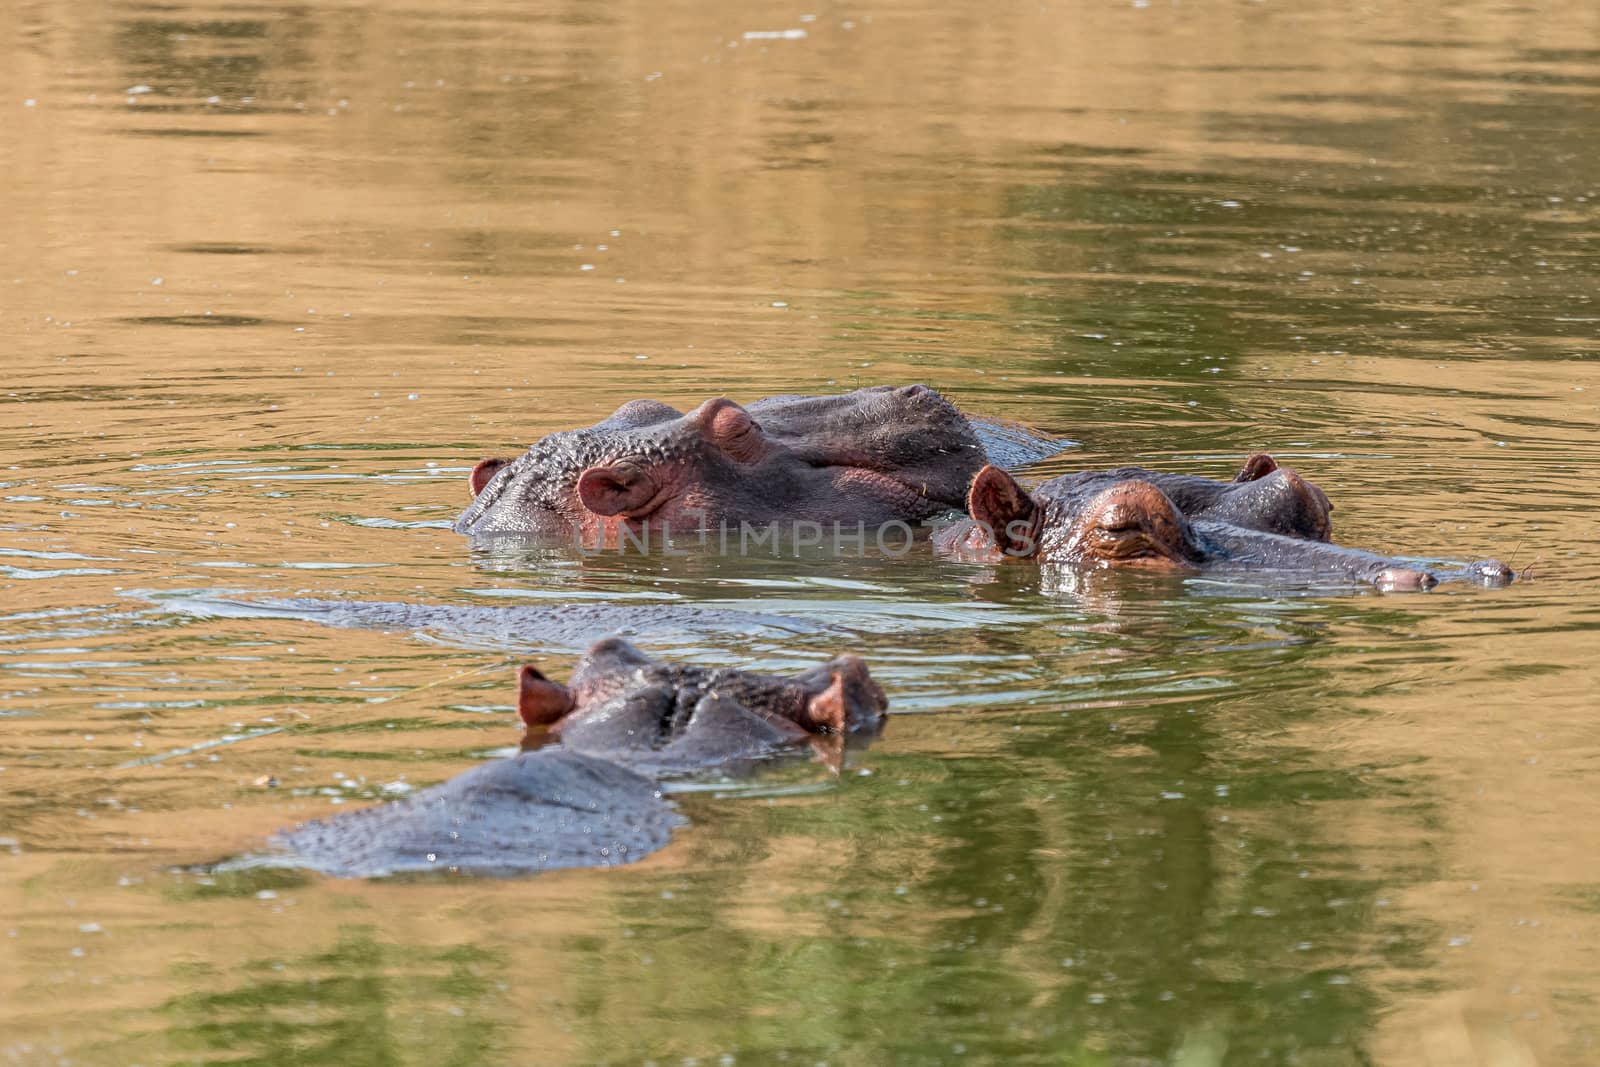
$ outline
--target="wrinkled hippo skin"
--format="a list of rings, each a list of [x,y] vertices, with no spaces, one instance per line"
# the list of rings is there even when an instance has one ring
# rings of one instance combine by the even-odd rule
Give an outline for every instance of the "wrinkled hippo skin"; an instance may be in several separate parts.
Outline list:
[[[881,727],[888,701],[860,658],[848,654],[788,679],[737,670],[667,664],[652,660],[620,638],[598,642],[575,667],[569,686],[551,681],[531,666],[521,668],[518,712],[529,727],[546,726],[565,748],[654,774],[685,773],[737,765],[814,738],[876,733]]]
[[[1479,561],[1457,571],[1430,570],[1409,562],[1305,538],[1258,530],[1205,518],[1188,518],[1154,480],[1136,477],[1103,486],[1057,488],[1059,480],[1047,482],[1030,495],[1006,472],[987,466],[973,481],[967,502],[972,519],[943,531],[937,541],[939,549],[956,557],[993,562],[1010,557],[1083,567],[1116,566],[1168,570],[1226,570],[1268,574],[1296,579],[1366,582],[1388,591],[1429,589],[1445,577],[1503,586],[1515,577],[1510,568],[1496,560]]]
[[[662,796],[654,776],[734,771],[804,743],[831,740],[834,746],[818,753],[834,761],[847,735],[872,735],[882,728],[887,701],[859,658],[846,655],[790,678],[660,663],[617,638],[599,642],[577,663],[569,686],[553,682],[530,666],[521,669],[518,712],[529,727],[528,752],[482,765],[407,799],[304,824],[272,839],[289,863],[339,876],[363,878],[424,869],[507,876],[565,867],[618,865],[636,860],[664,846],[683,818]]]
[[[453,528],[463,534],[528,533],[583,538],[586,543],[616,543],[619,526],[687,531],[728,523],[811,522],[877,525],[895,520],[915,522],[962,505],[970,479],[988,460],[970,422],[940,394],[922,385],[873,387],[835,396],[777,396],[754,402],[747,408],[725,398],[709,400],[687,414],[658,401],[632,400],[596,426],[548,434],[517,459],[485,459],[469,475],[474,501],[457,519]]]

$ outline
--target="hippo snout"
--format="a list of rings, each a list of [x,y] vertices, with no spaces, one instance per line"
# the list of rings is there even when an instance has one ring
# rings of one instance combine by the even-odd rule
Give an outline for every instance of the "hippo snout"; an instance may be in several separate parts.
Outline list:
[[[1468,564],[1464,572],[1465,576],[1482,584],[1492,586],[1502,586],[1508,584],[1516,578],[1516,573],[1505,563],[1496,559],[1485,559]]]

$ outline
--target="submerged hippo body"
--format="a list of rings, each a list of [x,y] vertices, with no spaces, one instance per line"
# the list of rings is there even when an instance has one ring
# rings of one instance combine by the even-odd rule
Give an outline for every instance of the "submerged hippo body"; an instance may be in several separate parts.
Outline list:
[[[595,426],[549,434],[516,459],[484,459],[470,474],[473,503],[455,520],[455,531],[466,534],[527,533],[591,539],[616,538],[618,527],[694,530],[725,523],[814,522],[876,525],[896,520],[915,522],[962,505],[967,484],[988,458],[969,421],[939,393],[920,385],[870,388],[836,396],[777,396],[743,407],[726,398],[711,399],[687,414],[655,400],[632,401]]]
[[[285,853],[266,860],[344,877],[369,877],[434,870],[491,875],[513,875],[552,869],[618,865],[638,859],[668,844],[672,830],[685,822],[651,779],[610,762],[556,748],[530,752],[482,764],[412,797],[303,824],[276,836],[271,843]]]
[[[1087,486],[1064,478],[1043,484],[1031,495],[1000,469],[988,466],[973,480],[968,503],[972,519],[943,531],[938,542],[943,551],[962,558],[990,561],[1014,558],[1084,567],[1124,566],[1166,570],[1223,570],[1270,574],[1300,580],[1331,580],[1369,583],[1386,590],[1428,590],[1443,577],[1467,579],[1490,585],[1506,584],[1515,577],[1510,568],[1495,560],[1479,561],[1457,571],[1436,571],[1405,561],[1303,537],[1265,531],[1208,518],[1189,518],[1157,483],[1144,477]]]
[[[238,599],[209,596],[179,596],[163,599],[168,611],[202,618],[285,619],[335,627],[415,632],[458,645],[527,651],[580,653],[602,638],[626,633],[641,641],[660,643],[690,639],[699,644],[716,635],[770,635],[776,637],[823,633],[828,627],[794,616],[684,603],[583,603],[506,605],[442,604],[303,598]]]
[[[481,765],[410,798],[303,824],[272,839],[282,854],[265,860],[341,876],[364,877],[428,870],[508,875],[567,867],[608,866],[634,861],[664,846],[684,819],[662,795],[656,776],[728,772],[809,742],[831,737],[836,750],[821,754],[836,759],[846,735],[876,733],[883,721],[887,701],[859,658],[847,655],[790,678],[660,663],[618,638],[599,642],[577,663],[569,686],[550,681],[532,667],[522,668],[518,711],[530,728],[524,753]]]

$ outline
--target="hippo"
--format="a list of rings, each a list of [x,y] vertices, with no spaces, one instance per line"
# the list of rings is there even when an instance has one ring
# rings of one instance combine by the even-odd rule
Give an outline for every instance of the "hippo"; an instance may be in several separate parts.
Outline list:
[[[654,400],[633,400],[593,427],[549,433],[516,459],[493,458],[480,461],[469,474],[473,503],[455,520],[454,529],[463,534],[534,533],[616,544],[622,528],[696,530],[732,523],[806,522],[881,525],[892,521],[917,522],[963,505],[967,484],[989,458],[970,421],[944,397],[923,385],[870,387],[835,396],[775,396],[743,406],[719,396],[686,413]]]
[[[877,733],[888,702],[861,659],[847,654],[789,679],[741,671],[666,664],[654,661],[618,637],[596,643],[574,669],[569,686],[553,682],[530,665],[521,668],[518,711],[529,728],[543,727],[566,748],[658,774],[691,772],[761,757],[812,737]]]
[[[1443,577],[1466,579],[1489,585],[1505,585],[1516,575],[1500,560],[1482,560],[1453,571],[1430,570],[1417,564],[1317,540],[1258,529],[1205,517],[1203,507],[1188,518],[1156,480],[1134,477],[1108,483],[1074,481],[1074,475],[1044,483],[1030,495],[1005,471],[987,465],[974,479],[967,498],[971,519],[942,530],[935,541],[941,551],[959,558],[991,562],[1013,558],[1083,567],[1134,567],[1168,571],[1217,570],[1264,572],[1297,579],[1328,579],[1369,583],[1385,591],[1428,590]],[[1257,514],[1254,509],[1245,509],[1246,518]]]
[[[566,867],[612,866],[635,861],[664,846],[684,819],[663,795],[657,778],[740,772],[756,761],[821,743],[819,753],[836,771],[846,738],[872,736],[882,728],[888,702],[860,658],[847,654],[790,678],[657,662],[617,637],[597,642],[577,664],[568,686],[552,681],[530,665],[520,671],[518,710],[528,729],[520,754],[483,764],[409,798],[302,824],[272,838],[278,853],[257,859],[259,864],[302,867],[350,878],[429,870],[508,876]]]

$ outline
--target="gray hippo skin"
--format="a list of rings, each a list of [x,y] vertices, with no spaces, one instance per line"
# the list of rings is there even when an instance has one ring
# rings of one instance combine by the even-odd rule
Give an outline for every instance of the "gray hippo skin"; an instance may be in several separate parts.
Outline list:
[[[512,875],[552,869],[613,865],[631,862],[666,845],[674,828],[684,822],[652,780],[608,761],[548,748],[480,765],[412,797],[304,824],[274,837],[272,844],[291,853],[292,864],[342,877],[370,877],[431,870],[491,875]]]
[[[1369,583],[1387,591],[1429,589],[1442,578],[1461,578],[1489,585],[1507,585],[1515,576],[1509,567],[1496,560],[1479,561],[1456,571],[1429,570],[1410,562],[1294,536],[1268,532],[1206,518],[1188,519],[1156,482],[1146,478],[1132,478],[1107,485],[1081,486],[1066,478],[1047,482],[1029,495],[1007,472],[988,466],[972,482],[968,503],[971,519],[942,531],[936,543],[943,552],[962,558],[992,562],[1013,558],[1083,567],[1137,567],[1169,571],[1204,570],[1260,573],[1298,580],[1331,580]]]
[[[615,637],[596,644],[575,667],[569,686],[551,681],[531,666],[521,668],[518,712],[530,728],[546,727],[564,748],[613,761],[652,774],[689,773],[736,765],[815,738],[842,738],[848,734],[877,733],[888,701],[860,658],[847,654],[791,678],[657,662]]]
[[[806,521],[874,526],[896,520],[913,523],[962,505],[968,483],[989,459],[971,423],[946,399],[926,386],[875,387],[835,396],[778,396],[756,401],[747,408],[725,398],[711,399],[687,414],[653,400],[632,400],[596,426],[548,434],[517,459],[485,459],[469,475],[474,501],[457,519],[453,529],[463,534],[528,533],[583,538],[585,543],[617,543],[620,528],[689,531],[726,524]]]
[[[614,637],[597,644],[577,663],[569,687],[549,680],[529,665],[520,672],[519,713],[530,728],[523,754],[479,766],[411,798],[301,825],[273,839],[292,864],[348,878],[427,870],[505,875],[568,867],[619,865],[641,858],[667,844],[672,830],[684,822],[652,779],[659,776],[738,771],[759,760],[811,742],[825,759],[837,759],[846,734],[874,734],[882,727],[887,701],[859,658],[847,655],[791,678],[659,663]]]

